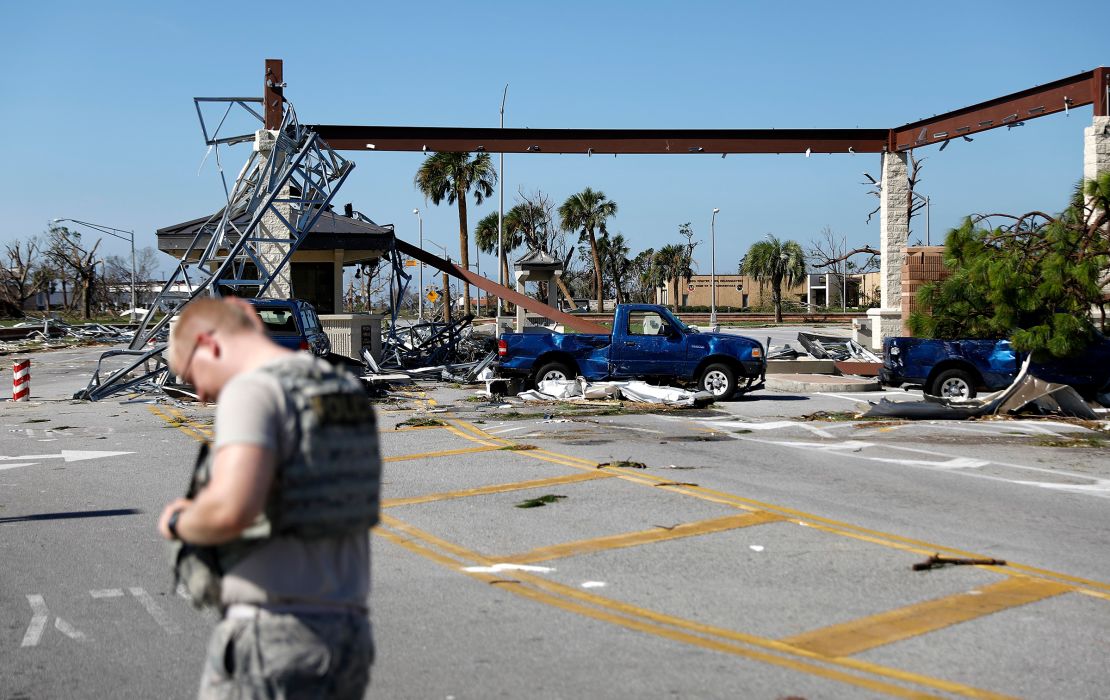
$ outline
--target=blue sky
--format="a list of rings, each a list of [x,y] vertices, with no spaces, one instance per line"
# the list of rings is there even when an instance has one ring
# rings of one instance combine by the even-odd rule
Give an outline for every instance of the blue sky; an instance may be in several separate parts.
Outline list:
[[[71,217],[136,231],[137,246],[155,245],[154,229],[209,213],[222,206],[223,194],[213,158],[207,161],[192,96],[260,96],[265,58],[283,58],[286,94],[305,123],[465,126],[497,126],[502,87],[509,84],[505,126],[564,128],[887,128],[1109,64],[1110,52],[1099,30],[1106,5],[1098,2],[967,3],[958,8],[873,2],[689,2],[438,3],[229,3],[63,2],[6,4],[0,115],[6,151],[0,171],[1,241],[10,242],[43,232],[53,217]],[[878,175],[879,155],[677,156],[592,157],[539,154],[506,156],[506,209],[519,189],[546,191],[557,203],[586,186],[602,190],[620,206],[609,230],[625,234],[635,251],[676,241],[679,223],[693,223],[702,272],[708,272],[710,211],[717,206],[717,270],[730,273],[747,247],[768,232],[809,245],[826,225],[853,245],[878,244],[878,220],[864,221],[878,200],[866,194],[862,172]],[[933,242],[970,212],[1059,211],[1082,172],[1082,130],[1090,124],[1090,106],[951,144],[943,153],[926,147],[919,191],[930,196]],[[416,242],[415,206],[424,211],[424,237],[458,249],[455,208],[428,204],[411,185],[421,154],[351,153],[357,167],[337,197]],[[242,148],[223,151],[223,166],[231,178],[247,157]],[[496,197],[471,210],[471,225],[497,206]],[[123,255],[127,243],[106,238],[100,250]],[[925,237],[923,217],[915,220],[913,239]]]

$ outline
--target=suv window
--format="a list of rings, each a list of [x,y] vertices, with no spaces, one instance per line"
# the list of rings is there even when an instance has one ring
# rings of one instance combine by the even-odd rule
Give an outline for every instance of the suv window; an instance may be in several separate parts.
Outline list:
[[[309,334],[322,330],[317,315],[307,307],[300,307],[300,313],[301,319],[305,334]]]
[[[291,310],[277,308],[271,309],[261,308],[257,310],[259,315],[267,329],[271,333],[289,333],[294,334],[298,333],[295,319]]]

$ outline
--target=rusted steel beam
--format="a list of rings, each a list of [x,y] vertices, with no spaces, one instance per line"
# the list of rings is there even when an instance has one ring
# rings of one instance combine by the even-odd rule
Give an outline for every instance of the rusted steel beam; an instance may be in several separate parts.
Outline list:
[[[283,91],[284,87],[283,74],[283,63],[281,59],[266,59],[265,64],[264,97],[264,125],[266,129],[271,130],[279,129],[282,123],[284,102]]]
[[[887,144],[888,129],[551,129],[312,125],[312,129],[337,150],[361,150],[435,152],[486,152],[602,155],[615,154],[737,154],[882,152]]]
[[[1046,84],[990,100],[895,128],[891,139],[893,149],[900,151],[944,142],[948,140],[1000,127],[1013,127],[1027,120],[1091,104],[1096,101],[1096,73],[1105,73],[1106,68],[1082,73]]]
[[[1093,96],[1095,107],[1094,114],[1097,116],[1110,116],[1110,68],[1106,67],[1100,67],[1094,71],[1095,75],[1093,90],[1095,95]]]
[[[488,293],[510,302],[547,319],[561,324],[565,327],[583,333],[610,334],[611,330],[604,326],[557,310],[536,299],[529,297],[474,273],[400,239],[394,239],[397,249],[404,254],[421,261],[445,273],[473,284]]]

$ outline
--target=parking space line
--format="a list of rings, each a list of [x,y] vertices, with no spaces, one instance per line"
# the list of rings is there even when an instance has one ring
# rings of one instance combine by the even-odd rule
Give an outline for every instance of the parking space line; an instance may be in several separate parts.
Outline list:
[[[512,586],[501,587],[504,591],[570,612],[644,633],[718,652],[742,657],[897,697],[910,698],[934,698],[938,695],[895,683],[911,684],[936,691],[989,700],[1008,696],[954,682],[849,658],[829,659],[778,641],[712,626],[637,607],[552,581],[527,571],[512,571]],[[440,564],[487,583],[507,583],[502,574],[486,573],[490,560],[383,514],[382,525],[374,531],[386,540]],[[467,570],[467,565],[479,565],[481,570]]]
[[[449,492],[437,493],[421,496],[383,500],[381,504],[382,508],[387,508],[428,503],[467,497],[487,495],[546,487],[614,477],[615,475],[599,471],[595,473],[582,473],[544,479],[487,486]]]
[[[91,597],[95,599],[121,597],[124,595],[122,589],[115,589],[89,590],[89,592]]]
[[[138,601],[164,631],[169,634],[175,634],[181,631],[180,627],[176,624],[166,611],[158,605],[150,594],[140,587],[131,587],[128,590]]]
[[[386,457],[381,460],[384,462],[394,462],[421,459],[427,459],[448,456],[494,451],[502,449],[502,446],[492,445],[484,446],[446,450],[431,452],[417,453]]]
[[[766,512],[750,512],[741,514],[677,525],[672,528],[657,527],[649,530],[606,536],[543,547],[519,554],[495,558],[499,562],[526,564],[609,550],[744,528],[784,520],[782,516]]]
[[[786,521],[842,536],[924,556],[940,553],[969,558],[983,558],[982,554],[869,529],[790,508],[698,486],[683,487],[666,487],[667,491],[677,492],[703,500],[724,504],[747,510],[769,511],[785,516]],[[1010,561],[1004,573],[1008,575],[1024,574],[1071,584],[1081,593],[1110,601],[1110,584]],[[596,464],[582,459],[545,450],[531,450],[516,453],[581,469],[596,469]],[[621,479],[653,486],[668,480],[648,474],[632,474],[630,470],[607,468],[605,470],[619,473]],[[477,426],[468,426],[471,431],[481,432]]]
[[[1011,608],[1028,604],[1071,591],[1071,587],[1060,583],[1023,577],[1013,577],[975,590],[924,602],[804,633],[783,639],[785,643],[829,657],[843,657],[934,631]]]

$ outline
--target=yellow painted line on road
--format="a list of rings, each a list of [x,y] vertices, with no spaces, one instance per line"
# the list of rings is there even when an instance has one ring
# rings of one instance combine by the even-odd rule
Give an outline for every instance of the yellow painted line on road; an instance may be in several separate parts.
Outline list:
[[[1035,602],[1071,591],[1071,586],[1051,581],[1021,577],[1014,577],[970,591],[889,611],[789,637],[782,642],[829,657],[843,657],[934,631],[1001,611]]]
[[[595,474],[585,473],[535,480],[493,485],[449,492],[438,493],[414,497],[383,500],[381,506],[385,508],[419,504],[476,496],[487,495],[554,486],[606,478],[613,478],[612,474],[599,472]]]
[[[606,536],[542,547],[527,552],[496,559],[503,562],[526,564],[603,551],[744,528],[783,520],[782,516],[765,512],[753,512],[682,524],[669,528],[658,527],[649,530]]]
[[[388,434],[392,432],[398,433],[425,430],[434,430],[446,428],[446,425],[421,425],[417,426],[394,427],[394,429],[382,434]]]
[[[489,567],[492,560],[429,534],[384,514],[375,534],[408,550],[474,578],[492,584],[511,584],[502,586],[502,590],[557,608],[636,631],[722,653],[738,656],[901,698],[937,698],[933,691],[986,700],[1006,700],[1007,696],[949,681],[851,659],[828,659],[806,650],[795,648],[781,642],[690,621],[615,601],[518,570],[504,572],[466,571],[469,566]],[[895,683],[910,684],[928,689],[924,691]]]
[[[514,444],[511,441],[495,438],[491,436],[486,438],[482,438],[461,429],[450,422],[445,424],[444,428],[450,432],[471,442],[477,442],[483,445],[500,448],[501,447]]]
[[[747,498],[698,486],[664,487],[668,491],[677,492],[703,500],[724,504],[751,511],[770,511],[786,516],[786,521],[834,534],[890,548],[927,556],[938,552],[965,558],[991,558],[978,553],[869,529],[783,506]],[[1030,575],[1067,583],[1077,587],[1077,592],[1101,599],[1110,600],[1110,584],[1010,561],[1006,567],[991,569],[1008,576]],[[596,463],[546,450],[533,450],[520,453],[531,457],[580,469],[596,469]],[[618,472],[623,480],[653,485],[670,480],[647,474],[636,474],[631,470],[606,467],[605,471]],[[476,435],[473,439],[498,440],[477,427],[462,421],[456,421]]]
[[[387,457],[383,458],[382,462],[394,462],[421,459],[428,459],[441,457],[494,451],[501,450],[501,446],[492,445],[467,448],[462,448],[431,452],[418,453]]]
[[[176,428],[180,431],[194,440],[203,442],[208,440],[207,436],[193,428],[179,419],[166,414],[154,406],[148,406],[148,410],[171,426]]]
[[[204,435],[211,440],[214,436],[214,428],[210,425],[203,425],[186,415],[182,410],[175,408],[171,408],[168,412],[176,419],[184,423],[196,431]]]

